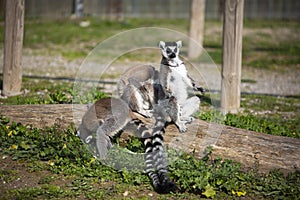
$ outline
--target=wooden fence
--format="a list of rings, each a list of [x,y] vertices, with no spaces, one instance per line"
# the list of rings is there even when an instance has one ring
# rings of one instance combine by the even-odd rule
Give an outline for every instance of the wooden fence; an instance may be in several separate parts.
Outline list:
[[[84,0],[84,14],[87,16],[95,16],[105,18],[118,18],[122,17],[129,18],[189,18],[190,4],[191,0],[154,0],[156,1],[148,0]],[[245,0],[244,13],[244,19],[300,19],[300,0]],[[68,17],[74,12],[74,8],[75,0],[25,0],[25,11],[27,17],[63,18]],[[222,19],[222,6],[225,0],[206,0],[206,4],[205,19]],[[4,16],[4,0],[0,0],[0,15]]]

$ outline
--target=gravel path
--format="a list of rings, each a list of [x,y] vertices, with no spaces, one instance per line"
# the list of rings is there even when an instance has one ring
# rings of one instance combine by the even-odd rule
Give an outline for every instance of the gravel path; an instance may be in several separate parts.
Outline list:
[[[284,72],[281,72],[269,70],[263,70],[246,67],[243,67],[242,74],[242,79],[246,81],[244,81],[241,86],[242,92],[251,93],[269,94],[278,95],[300,95],[300,67],[292,70],[284,70]],[[46,77],[61,77],[76,78],[76,74],[80,68],[81,64],[84,60],[82,59],[78,59],[70,61],[61,56],[53,56],[31,55],[24,55],[23,58],[23,75]],[[205,77],[206,80],[212,80],[212,85],[216,82],[213,80],[219,80],[218,74],[209,74],[210,77]],[[112,85],[106,85],[106,91],[111,90]],[[2,72],[3,64],[4,63],[0,63],[0,72]],[[209,86],[211,88],[218,88],[218,86]],[[131,67],[127,63],[127,67]],[[115,72],[117,70],[114,68]],[[108,80],[111,81],[112,79]]]

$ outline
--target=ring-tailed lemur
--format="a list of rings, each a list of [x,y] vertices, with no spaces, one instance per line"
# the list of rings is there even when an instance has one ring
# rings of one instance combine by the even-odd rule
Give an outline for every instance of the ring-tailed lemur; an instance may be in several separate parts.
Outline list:
[[[150,125],[144,124],[141,120],[137,119],[133,112],[129,108],[126,102],[120,99],[114,98],[104,98],[95,102],[84,115],[78,129],[78,135],[84,143],[88,144],[87,147],[97,147],[89,150],[99,159],[105,159],[109,150],[113,145],[110,138],[114,137],[127,126],[131,126],[135,124],[139,133],[140,139],[142,137],[145,148],[145,156],[146,172],[150,178],[155,191],[162,193],[176,192],[178,189],[176,185],[170,179],[167,173],[167,162],[164,149],[163,136],[165,129],[165,125],[168,115],[166,112],[167,107],[172,106],[173,102],[172,99],[164,101],[164,104],[158,105],[154,105],[153,112],[153,116],[155,120],[154,124]]]
[[[127,103],[116,98],[102,98],[89,107],[87,111],[84,115],[78,128],[77,133],[84,143],[98,148],[93,149],[89,149],[92,151],[93,155],[101,159],[106,157],[108,151],[112,146],[111,140],[110,138],[114,136],[126,126],[132,119],[132,114],[129,109]]]
[[[192,78],[188,76],[186,67],[183,62],[179,57],[179,52],[182,45],[182,41],[172,42],[166,42],[160,41],[159,45],[162,54],[162,58],[160,68],[160,83],[164,91],[167,96],[173,96],[177,99],[180,109],[179,118],[178,116],[179,123],[185,124],[191,122],[193,119],[192,115],[199,109],[200,99],[191,91],[194,90],[201,91],[203,94],[204,90],[202,87],[198,87],[196,83]],[[186,126],[184,125],[181,131],[186,131]]]
[[[165,109],[168,114],[168,122],[174,122],[177,126],[180,131],[186,131],[186,127],[185,122],[180,120],[180,107],[178,103],[176,98],[170,98],[170,96],[166,96],[159,79],[159,73],[153,66],[149,65],[140,65],[132,68],[128,70],[122,75],[118,84],[118,94],[124,101],[128,103],[129,108],[133,111],[138,113],[148,118],[153,117],[153,105],[158,104],[164,105]],[[166,102],[169,102],[172,101],[170,105],[166,106]]]

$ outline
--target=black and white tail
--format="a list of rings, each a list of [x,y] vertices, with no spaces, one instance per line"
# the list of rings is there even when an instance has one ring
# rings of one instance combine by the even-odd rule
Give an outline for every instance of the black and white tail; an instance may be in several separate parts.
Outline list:
[[[145,154],[146,172],[149,177],[156,192],[160,193],[164,193],[175,192],[178,190],[177,186],[171,181],[168,175],[168,165],[164,147],[164,136],[165,130],[166,116],[163,109],[159,107],[155,109],[154,114],[155,118],[155,122],[154,127],[146,129],[141,132],[144,140],[145,150]]]

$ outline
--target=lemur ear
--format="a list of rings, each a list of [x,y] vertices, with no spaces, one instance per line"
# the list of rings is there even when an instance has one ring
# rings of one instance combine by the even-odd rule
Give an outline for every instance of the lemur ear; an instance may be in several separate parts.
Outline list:
[[[161,41],[159,43],[159,48],[164,49],[165,47],[165,42]]]
[[[182,46],[182,41],[177,41],[176,43],[178,48],[181,48]]]

